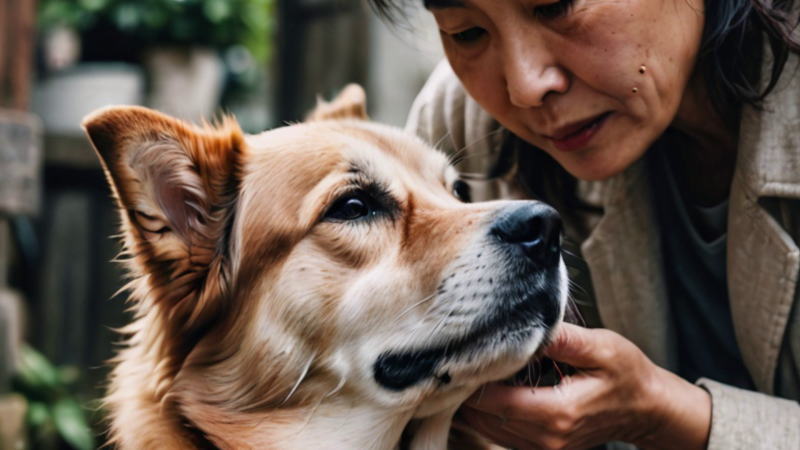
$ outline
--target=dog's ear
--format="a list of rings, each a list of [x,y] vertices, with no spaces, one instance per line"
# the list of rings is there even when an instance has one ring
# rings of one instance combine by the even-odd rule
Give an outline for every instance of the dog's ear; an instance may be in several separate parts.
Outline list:
[[[93,113],[84,120],[83,127],[97,152],[120,209],[127,253],[132,256],[134,276],[146,278],[149,295],[141,296],[161,306],[170,319],[191,327],[217,313],[220,307],[215,300],[225,288],[226,266],[226,235],[238,189],[245,146],[243,134],[234,119],[224,118],[219,125],[198,127],[142,107],[113,107]]]
[[[367,120],[366,105],[366,95],[362,87],[356,84],[349,84],[343,89],[333,101],[328,102],[318,99],[317,105],[314,110],[310,112],[306,118],[306,121],[312,121],[342,119],[348,119],[346,118]]]

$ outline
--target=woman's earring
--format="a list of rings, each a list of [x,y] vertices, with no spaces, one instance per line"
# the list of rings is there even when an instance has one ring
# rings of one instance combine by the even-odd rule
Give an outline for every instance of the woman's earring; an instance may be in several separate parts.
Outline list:
[[[642,74],[646,73],[647,67],[643,65],[641,65],[639,69],[639,73]]]
[[[632,93],[636,94],[637,92],[638,94],[638,89],[637,87],[633,87],[632,89]]]

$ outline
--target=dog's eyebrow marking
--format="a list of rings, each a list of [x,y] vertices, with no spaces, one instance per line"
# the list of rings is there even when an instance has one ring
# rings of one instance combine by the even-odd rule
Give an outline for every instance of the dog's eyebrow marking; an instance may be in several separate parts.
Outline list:
[[[465,3],[461,0],[423,0],[423,4],[426,9],[432,9],[455,8],[461,8],[465,7]]]

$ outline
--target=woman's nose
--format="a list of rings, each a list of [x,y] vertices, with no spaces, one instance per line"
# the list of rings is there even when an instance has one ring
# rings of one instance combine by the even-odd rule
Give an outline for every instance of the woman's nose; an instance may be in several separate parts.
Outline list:
[[[504,54],[504,63],[506,87],[511,104],[519,108],[537,107],[543,105],[545,97],[551,93],[565,93],[569,87],[569,80],[565,71],[557,65],[557,60],[551,51],[540,42],[532,42],[533,38],[529,36],[511,43],[511,48]]]

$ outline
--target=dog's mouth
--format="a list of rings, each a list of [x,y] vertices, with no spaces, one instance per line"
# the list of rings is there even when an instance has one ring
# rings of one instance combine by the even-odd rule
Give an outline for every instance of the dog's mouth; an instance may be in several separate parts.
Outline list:
[[[389,390],[399,392],[431,379],[444,386],[452,381],[452,376],[446,367],[448,362],[465,360],[478,365],[491,364],[490,355],[500,353],[504,354],[529,351],[531,340],[535,339],[539,343],[547,341],[550,332],[560,319],[562,311],[561,303],[555,290],[533,289],[532,283],[524,284],[522,295],[496,302],[496,306],[482,318],[478,319],[473,327],[465,335],[426,347],[384,352],[378,357],[373,366],[374,378],[379,385]]]

